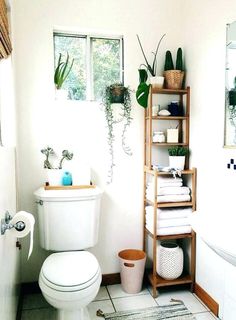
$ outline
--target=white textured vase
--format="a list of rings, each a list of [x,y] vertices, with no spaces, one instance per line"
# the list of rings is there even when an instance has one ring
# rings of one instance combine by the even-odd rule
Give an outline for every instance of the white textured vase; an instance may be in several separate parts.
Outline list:
[[[185,156],[169,156],[169,167],[181,170],[184,170],[185,162]]]
[[[167,280],[173,280],[178,278],[182,274],[183,270],[183,252],[182,248],[179,247],[178,244],[171,242],[163,242],[158,246],[157,263],[157,271],[158,275]]]

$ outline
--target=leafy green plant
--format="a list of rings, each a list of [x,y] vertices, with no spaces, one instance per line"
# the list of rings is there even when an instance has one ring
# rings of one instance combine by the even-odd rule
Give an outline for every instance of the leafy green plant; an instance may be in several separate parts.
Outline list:
[[[157,62],[157,54],[162,40],[165,36],[167,34],[163,34],[159,41],[157,45],[156,50],[155,52],[152,52],[154,56],[153,60],[151,64],[149,64],[143,48],[139,37],[137,34],[137,37],[142,53],[144,57],[145,61],[146,64],[141,64],[144,66],[145,66],[151,75],[152,76],[156,76]]]
[[[113,143],[115,138],[114,134],[114,130],[113,126],[118,122],[125,120],[122,133],[122,145],[124,152],[128,155],[132,155],[130,147],[126,145],[126,134],[127,130],[130,125],[132,120],[131,115],[131,104],[130,89],[119,83],[115,83],[107,87],[106,88],[103,95],[102,103],[105,107],[104,111],[108,129],[108,139],[110,158],[110,168],[108,174],[108,183],[112,183],[113,176],[114,158]],[[120,103],[122,112],[121,119],[117,120],[115,119],[114,114],[113,103]]]
[[[73,58],[71,63],[69,63],[69,55],[67,52],[67,57],[65,62],[63,61],[62,60],[62,55],[60,52],[56,68],[54,74],[54,83],[57,89],[61,89],[62,86],[64,82],[68,76],[72,68],[74,61],[74,59]]]
[[[179,47],[177,51],[176,64],[176,70],[180,70],[183,71],[183,64],[182,49],[180,48]]]
[[[166,50],[165,60],[164,71],[171,70],[175,69],[174,68],[174,66],[171,52],[168,50],[167,52]]]
[[[169,156],[187,156],[189,153],[189,149],[185,147],[175,146],[172,147],[168,149]]]

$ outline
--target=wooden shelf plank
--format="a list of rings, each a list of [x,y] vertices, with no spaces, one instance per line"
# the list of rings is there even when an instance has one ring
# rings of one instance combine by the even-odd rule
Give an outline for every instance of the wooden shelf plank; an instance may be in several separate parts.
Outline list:
[[[147,173],[154,175],[156,171],[157,173],[157,175],[171,175],[172,177],[172,173],[168,172],[164,172],[158,171],[155,169],[149,169],[149,167],[148,166],[144,166],[144,171]],[[191,168],[193,169],[186,169],[181,171],[181,174],[191,174],[191,175],[195,173],[195,168]]]
[[[169,235],[162,235],[164,236],[158,235],[157,234],[156,239],[161,240],[170,240],[177,239],[192,238],[196,235],[192,232],[192,233],[181,234]],[[149,230],[145,228],[146,229],[144,229],[147,234],[152,238],[154,238],[154,237],[153,233],[149,231]]]
[[[167,147],[172,146],[188,146],[188,144],[186,143],[165,143],[151,142],[151,145],[156,146],[160,147],[158,146],[164,147],[169,146]]]
[[[152,93],[157,94],[157,93],[160,94],[168,94],[183,95],[187,94],[188,90],[186,89],[177,89],[179,90],[173,89],[163,89],[152,87]]]
[[[188,116],[153,116],[151,117],[153,120],[184,120],[188,119]],[[147,117],[144,118],[147,120],[151,119],[150,118],[148,115]]]
[[[189,274],[183,273],[179,278],[172,280],[166,280],[162,278],[158,275],[156,273],[156,275],[154,278],[152,273],[149,273],[148,276],[150,283],[151,281],[152,286],[161,287],[175,285],[187,284],[191,284],[193,282],[191,277]]]
[[[193,206],[193,202],[192,201],[189,201],[185,202],[170,202],[158,203],[156,204],[158,208],[173,207],[189,207]],[[151,205],[154,205],[154,202],[147,199],[144,199],[144,202]]]

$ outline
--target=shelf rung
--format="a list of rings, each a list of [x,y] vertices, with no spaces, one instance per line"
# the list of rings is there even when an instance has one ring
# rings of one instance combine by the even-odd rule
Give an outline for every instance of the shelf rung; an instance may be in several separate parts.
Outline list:
[[[161,287],[174,285],[183,284],[191,284],[193,281],[191,277],[191,275],[185,273],[178,278],[173,280],[166,280],[162,278],[158,275],[156,274],[155,278],[153,278],[153,274],[151,272],[148,276],[149,280],[150,280],[151,284],[157,287]]]

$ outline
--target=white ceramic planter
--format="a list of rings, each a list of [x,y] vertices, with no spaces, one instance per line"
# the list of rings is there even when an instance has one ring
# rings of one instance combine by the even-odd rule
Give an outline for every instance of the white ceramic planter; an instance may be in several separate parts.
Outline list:
[[[164,82],[164,77],[162,76],[156,76],[154,77],[150,77],[150,83],[151,85],[152,83],[153,87],[157,88],[161,88],[159,89],[163,88]]]
[[[184,170],[185,162],[185,156],[169,156],[169,167],[181,170]]]
[[[62,185],[62,180],[63,170],[61,169],[46,169],[46,179],[50,186],[57,186]]]
[[[64,89],[56,89],[55,94],[56,101],[57,100],[63,100],[63,101],[68,99],[68,91]]]
[[[176,279],[182,274],[183,270],[183,250],[176,243],[170,242],[164,242],[159,245],[158,249],[157,264],[157,273],[163,278],[167,280],[171,280]]]

